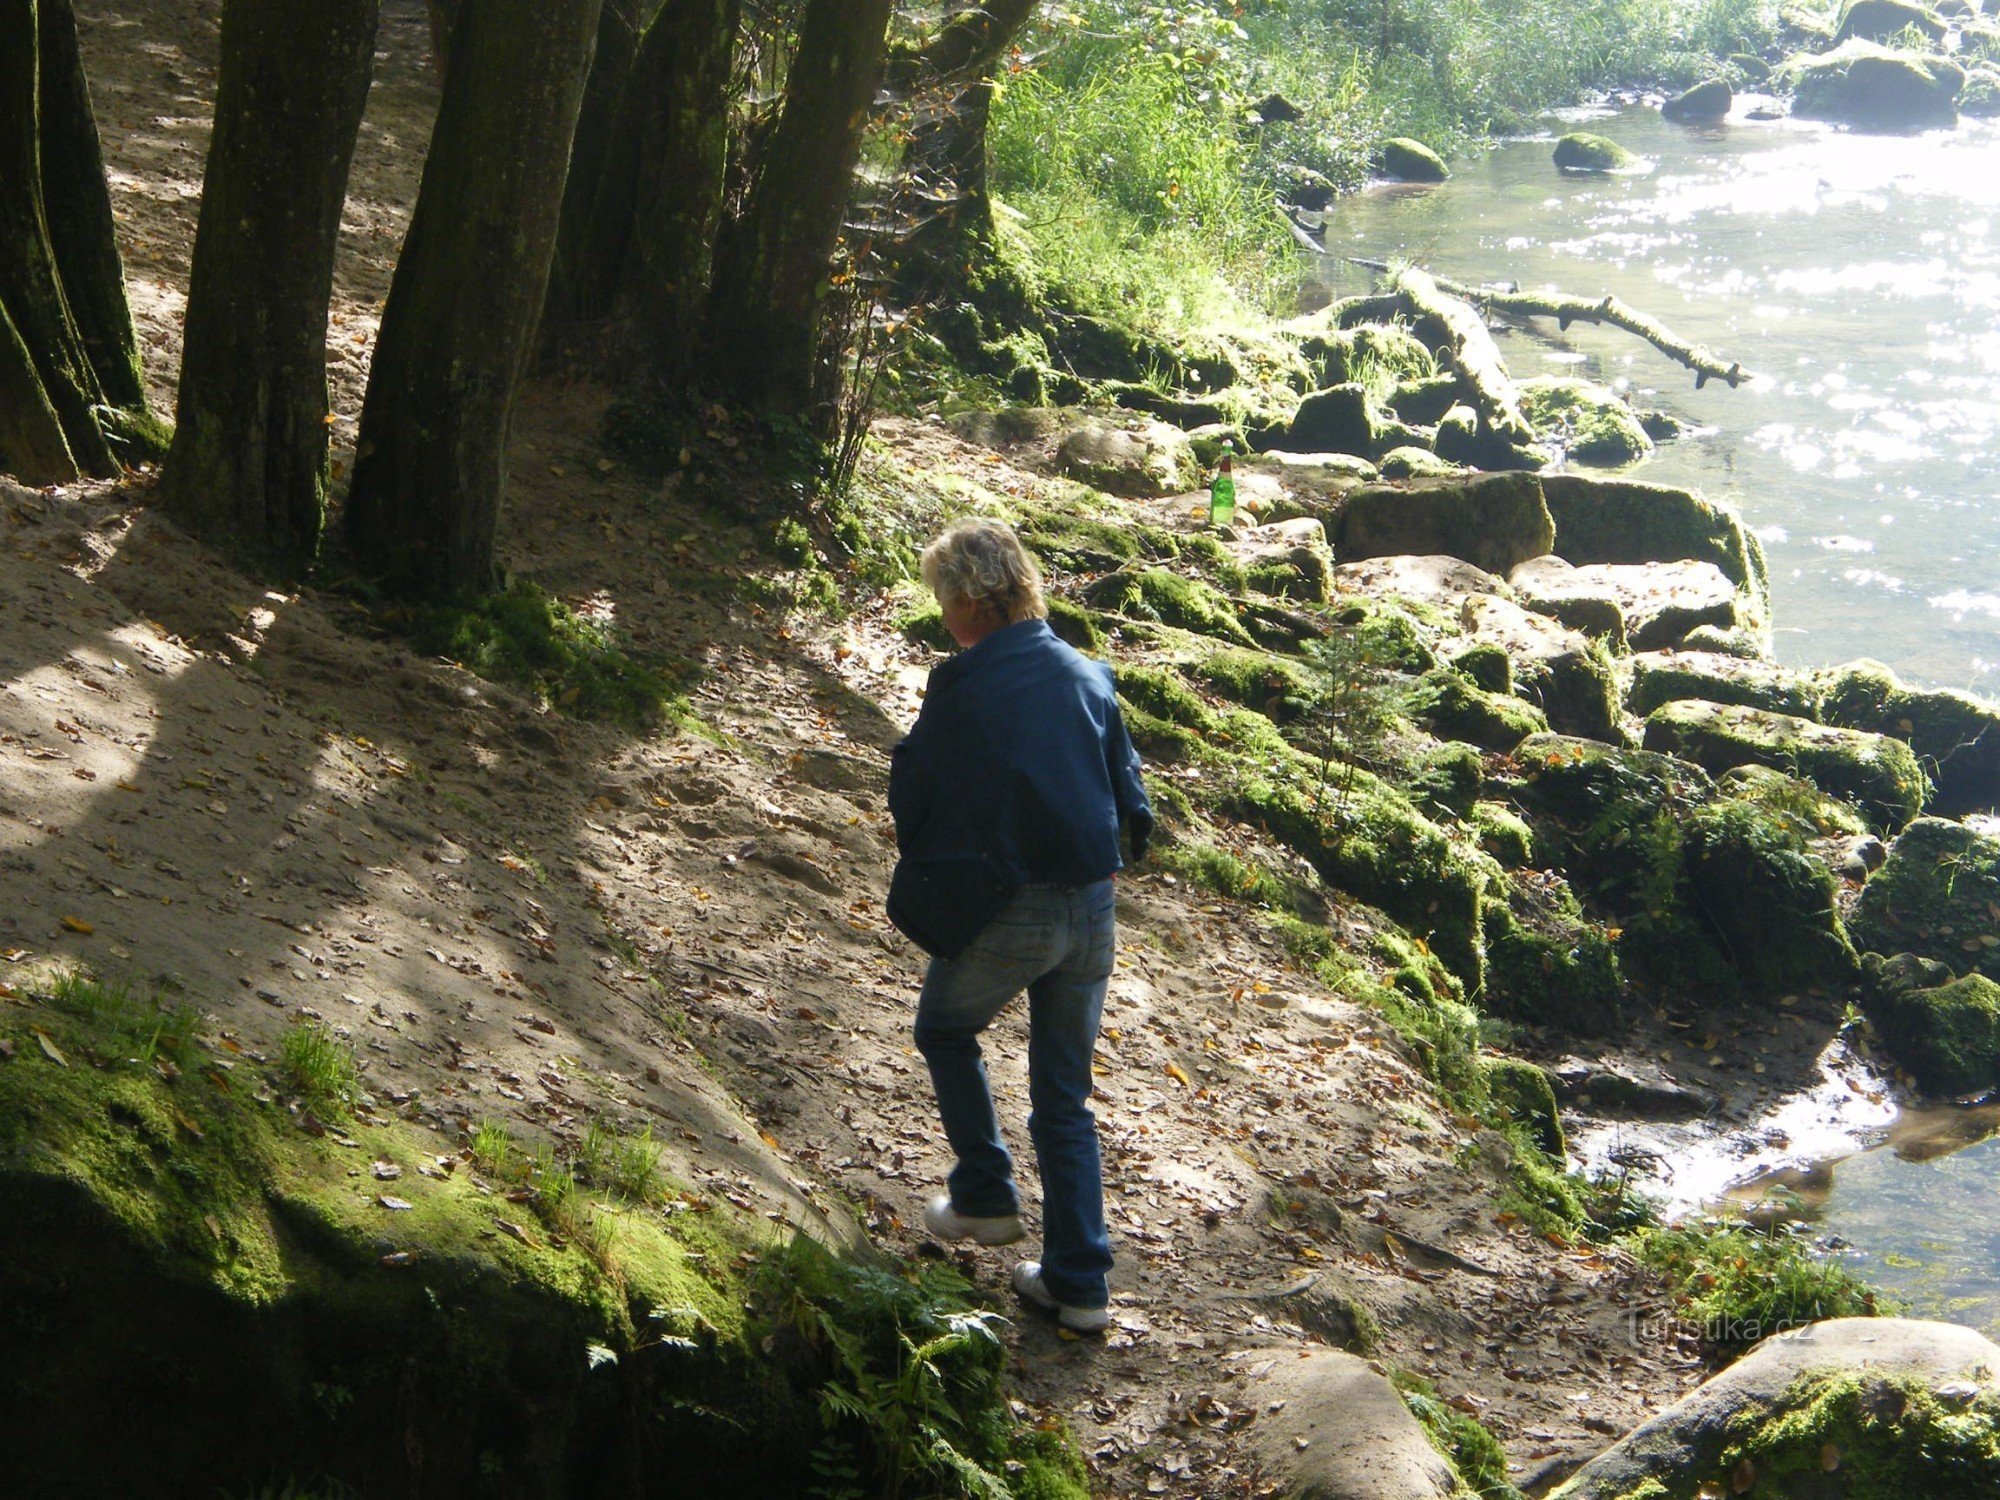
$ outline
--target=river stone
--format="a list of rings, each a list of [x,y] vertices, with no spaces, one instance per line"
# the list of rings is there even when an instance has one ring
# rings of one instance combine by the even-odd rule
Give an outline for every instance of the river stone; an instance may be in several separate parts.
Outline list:
[[[1768,604],[1767,568],[1760,543],[1745,530],[1736,512],[1686,489],[1628,480],[1564,474],[1542,476],[1544,493],[1557,533],[1553,553],[1574,564],[1628,564],[1685,560],[1713,562],[1736,586],[1750,590]]]
[[[1539,438],[1560,444],[1574,462],[1611,467],[1636,462],[1652,451],[1653,443],[1631,406],[1609,388],[1592,382],[1560,376],[1536,376],[1517,382],[1522,411]]]
[[[1589,1059],[1566,1055],[1550,1072],[1557,1097],[1565,1104],[1585,1112],[1619,1118],[1671,1119],[1698,1119],[1718,1109],[1721,1101],[1712,1092],[1682,1083],[1661,1066],[1641,1056]]]
[[[1836,45],[1858,37],[1871,42],[1885,43],[1913,28],[1931,42],[1939,41],[1947,31],[1946,24],[1935,11],[1907,0],[1852,0],[1841,15],[1834,39]]]
[[[1540,706],[1556,732],[1614,744],[1623,742],[1615,668],[1604,648],[1583,635],[1504,598],[1485,594],[1467,596],[1461,606],[1462,623],[1476,641],[1500,646],[1512,661],[1519,695]]]
[[[1626,701],[1628,709],[1642,718],[1666,702],[1691,699],[1717,703],[1733,703],[1816,720],[1821,714],[1821,691],[1814,677],[1763,661],[1712,651],[1673,649],[1634,655],[1629,664],[1631,676]]]
[[[1728,115],[1733,103],[1733,94],[1728,82],[1720,77],[1706,80],[1664,102],[1660,110],[1665,119],[1680,123],[1717,121]]]
[[[1360,383],[1343,383],[1307,395],[1301,402],[1289,427],[1277,437],[1276,445],[1289,451],[1341,453],[1366,456],[1374,451],[1376,439],[1374,420],[1365,388]]]
[[[1064,437],[1055,456],[1060,473],[1108,493],[1131,498],[1154,498],[1196,489],[1202,477],[1184,433],[1163,423],[1149,422],[1136,429],[1094,424],[1084,426]]]
[[[1797,774],[1829,794],[1854,805],[1879,829],[1899,829],[1918,814],[1929,788],[1909,747],[1890,737],[1816,724],[1804,719],[1749,707],[1684,700],[1664,704],[1646,719],[1643,748],[1687,759],[1713,774],[1753,763]]]
[[[1863,889],[1849,925],[1857,947],[1885,955],[1909,952],[1950,965],[1955,973],[1975,970],[2000,981],[2000,839],[1949,820],[1927,817],[1912,822],[1890,847],[1888,861]]]
[[[1726,59],[1736,76],[1741,82],[1749,84],[1761,84],[1769,79],[1772,67],[1762,58],[1752,53],[1733,53]]]
[[[1581,587],[1601,592],[1618,602],[1633,650],[1657,650],[1680,642],[1691,630],[1705,626],[1736,628],[1744,623],[1738,612],[1742,597],[1722,572],[1711,563],[1687,560],[1641,564],[1593,564],[1574,569]]]
[[[1918,1453],[1894,1448],[1895,1416],[1904,1410],[1904,1397],[1889,1382],[1908,1381],[1959,1405],[1993,1400],[2000,1375],[2000,1347],[1973,1330],[1953,1324],[1896,1318],[1842,1318],[1815,1323],[1765,1339],[1742,1359],[1630,1433],[1575,1474],[1549,1500],[1630,1500],[1637,1495],[1761,1494],[1833,1497],[1855,1494],[1843,1474],[1849,1472],[1909,1472],[1909,1493],[1956,1497],[1992,1493],[1968,1474],[1968,1488],[1941,1477],[1938,1488],[1925,1488]],[[1754,1453],[1747,1471],[1722,1467],[1724,1452],[1759,1429],[1765,1430],[1819,1389],[1808,1377],[1827,1373],[1859,1377],[1859,1410],[1874,1414],[1879,1452],[1846,1454],[1850,1462],[1831,1472],[1823,1460],[1827,1436],[1816,1424],[1801,1420],[1792,1429],[1796,1436]],[[1768,1483],[1774,1472],[1796,1475],[1797,1484]]]
[[[1408,379],[1397,385],[1386,400],[1386,406],[1402,422],[1421,425],[1434,425],[1458,403],[1463,387],[1457,374],[1447,373]]]
[[[1636,160],[1632,153],[1608,138],[1588,132],[1574,132],[1561,137],[1554,148],[1553,163],[1561,170],[1580,173],[1605,173],[1629,166]]]
[[[1388,138],[1381,143],[1378,150],[1381,167],[1386,175],[1406,182],[1423,183],[1442,182],[1450,176],[1447,166],[1435,151],[1422,143],[1408,138]]]
[[[1380,471],[1383,478],[1393,480],[1457,477],[1467,472],[1465,467],[1451,462],[1420,446],[1406,445],[1391,449],[1381,458]]]
[[[1363,1358],[1332,1349],[1295,1350],[1248,1351],[1237,1359],[1269,1363],[1253,1385],[1256,1420],[1247,1430],[1248,1445],[1266,1474],[1278,1481],[1289,1500],[1447,1500],[1462,1492],[1451,1466],[1431,1445],[1395,1388]]]
[[[1490,595],[1511,600],[1514,592],[1504,579],[1453,556],[1437,555],[1395,555],[1337,564],[1332,577],[1337,592],[1375,596],[1397,596],[1421,602],[1441,604],[1456,609],[1471,595]]]
[[[1486,570],[1503,573],[1523,560],[1549,552],[1554,532],[1539,480],[1531,474],[1504,473],[1361,488],[1349,495],[1333,534],[1336,557],[1341,561],[1402,554],[1421,555],[1442,553],[1457,556]]]
[[[1052,442],[1059,436],[1067,419],[1062,409],[1051,407],[1009,407],[991,411],[978,410],[961,413],[950,420],[951,430],[968,442],[1002,451],[1026,445]]]
[[[1278,195],[1286,202],[1303,209],[1316,212],[1329,206],[1339,192],[1338,185],[1323,173],[1309,166],[1296,163],[1282,163],[1273,168]]]
[[[1907,742],[1936,784],[1931,809],[1954,816],[2000,807],[2000,705],[1960,691],[1910,689],[1880,662],[1861,660],[1822,674],[1825,698],[1823,716],[1827,723],[1891,735]]]
[[[1928,964],[1914,955],[1902,954],[1884,962],[1872,954],[1867,965],[1870,981],[1862,1006],[1886,1053],[1910,1074],[1924,1095],[1953,1097],[2000,1088],[2000,984],[1977,972],[1953,979],[1943,965]]]
[[[1604,641],[1611,650],[1621,653],[1628,649],[1626,619],[1618,599],[1605,585],[1559,557],[1552,555],[1528,560],[1510,571],[1508,579],[1524,607],[1550,617],[1569,628]]]
[[[1951,127],[1957,120],[1956,98],[1965,79],[1962,69],[1947,60],[1888,49],[1857,37],[1824,54],[1792,57],[1779,68],[1776,78],[1794,90],[1793,112],[1800,117],[1844,123],[1865,131],[1896,133]]]

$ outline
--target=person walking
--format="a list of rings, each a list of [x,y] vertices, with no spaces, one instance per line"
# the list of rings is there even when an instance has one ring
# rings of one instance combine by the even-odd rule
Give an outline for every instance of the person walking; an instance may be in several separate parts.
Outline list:
[[[1143,856],[1154,822],[1108,668],[1079,654],[1050,630],[1039,568],[1007,524],[972,518],[951,525],[923,553],[922,572],[961,651],[934,669],[916,725],[893,751],[889,795],[900,855],[887,899],[890,919],[931,956],[916,1010],[915,1041],[929,1068],[944,1130],[957,1159],[944,1193],[925,1206],[924,1223],[940,1239],[1004,1246],[1023,1237],[1012,1159],[1000,1135],[978,1036],[1017,994],[1029,996],[1030,1129],[1043,1189],[1042,1259],[1023,1260],[1011,1274],[1016,1293],[1078,1333],[1106,1328],[1111,1252],[1104,1214],[1099,1140],[1091,1109],[1092,1056],[1115,954],[1113,874],[1123,867],[1121,826],[1135,861]]]

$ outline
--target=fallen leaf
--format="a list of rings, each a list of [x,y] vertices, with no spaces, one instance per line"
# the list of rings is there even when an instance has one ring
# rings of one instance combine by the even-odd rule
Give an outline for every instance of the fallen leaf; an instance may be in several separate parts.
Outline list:
[[[65,1068],[70,1066],[66,1057],[47,1034],[37,1030],[36,1035],[41,1049],[48,1059]]]
[[[387,1253],[380,1257],[379,1264],[386,1268],[402,1268],[414,1264],[420,1257],[418,1252],[406,1250]]]
[[[222,1242],[224,1238],[224,1233],[220,1224],[215,1215],[211,1213],[206,1213],[202,1216],[203,1222],[217,1242]]]
[[[1829,1442],[1823,1446],[1821,1454],[1821,1464],[1823,1471],[1832,1472],[1839,1468],[1841,1461],[1841,1453],[1839,1448],[1836,1444]]]
[[[73,916],[63,916],[61,920],[61,926],[69,931],[82,935],[92,935],[95,931],[93,924]]]
[[[0,1037],[0,1060],[12,1060],[16,1054],[16,1045],[12,1040]]]
[[[1184,1086],[1191,1085],[1191,1079],[1184,1069],[1176,1062],[1169,1062],[1166,1067],[1166,1073]]]
[[[542,1248],[539,1241],[520,1225],[503,1219],[496,1218],[495,1223],[497,1228],[532,1249]]]

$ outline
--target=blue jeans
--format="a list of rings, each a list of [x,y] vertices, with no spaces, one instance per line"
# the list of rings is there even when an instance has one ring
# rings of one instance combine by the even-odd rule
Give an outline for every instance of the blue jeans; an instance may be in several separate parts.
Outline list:
[[[1030,1000],[1030,1131],[1043,1184],[1043,1283],[1061,1304],[1087,1308],[1106,1306],[1111,1255],[1104,1215],[1100,1154],[1095,1119],[1087,1104],[1092,1087],[1092,1056],[1115,952],[1114,893],[1109,879],[1079,888],[1034,885],[1023,888],[957,959],[933,959],[919,999],[914,1038],[929,1067],[944,1127],[958,1161],[948,1181],[953,1208],[967,1216],[1002,1216],[1019,1211],[1010,1155],[1001,1140],[978,1036],[1023,988]]]

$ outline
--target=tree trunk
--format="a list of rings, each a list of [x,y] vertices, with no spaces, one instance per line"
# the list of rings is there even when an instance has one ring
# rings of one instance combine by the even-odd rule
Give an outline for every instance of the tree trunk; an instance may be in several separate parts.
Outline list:
[[[807,0],[797,55],[793,61],[782,114],[743,214],[720,257],[711,312],[711,348],[718,377],[740,398],[805,413],[811,406],[819,353],[820,311],[873,96],[882,74],[890,0]]]
[[[42,192],[54,256],[84,346],[104,397],[112,406],[143,412],[146,404],[142,369],[115,232],[105,164],[80,50],[72,0],[40,0],[40,139]]]
[[[41,187],[41,130],[39,14],[36,0],[0,0],[0,303],[31,356],[46,402],[58,417],[72,465],[68,472],[42,472],[34,482],[48,483],[74,477],[77,471],[108,477],[120,472],[93,409],[106,401],[68,302],[51,240]]]
[[[583,252],[598,193],[609,163],[623,157],[628,164],[635,156],[627,140],[626,99],[642,42],[660,0],[605,0],[590,73],[578,118],[562,205],[560,225],[545,305],[545,323],[552,331],[575,320],[601,317],[607,309],[590,305],[595,287],[585,287],[591,273],[583,261]]]
[[[287,575],[302,573],[317,555],[326,498],[327,432],[326,333],[333,266],[349,170],[370,82],[379,0],[228,0],[223,11],[218,92],[192,267],[175,437],[163,474],[165,506],[190,530]]]
[[[364,406],[346,533],[355,561],[392,593],[413,597],[488,587],[493,582],[495,538],[506,473],[506,446],[515,392],[541,314],[573,135],[597,29],[600,0],[465,0],[456,25],[447,84],[407,239],[392,282]]]
[[[32,486],[75,478],[77,471],[56,413],[48,398],[31,354],[14,327],[4,305],[0,303],[0,473],[11,473]]]

